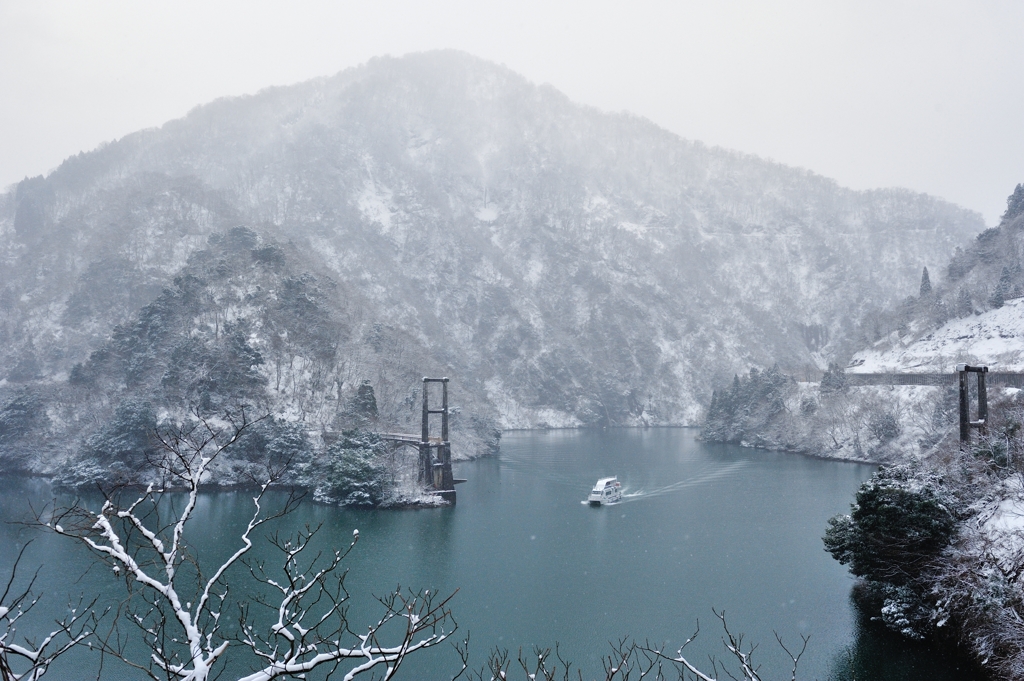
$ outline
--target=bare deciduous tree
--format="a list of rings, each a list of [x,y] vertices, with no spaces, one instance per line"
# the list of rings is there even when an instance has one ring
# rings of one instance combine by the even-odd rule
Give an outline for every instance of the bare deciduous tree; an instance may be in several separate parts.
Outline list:
[[[610,644],[610,652],[601,659],[605,681],[625,681],[649,679],[653,681],[678,680],[718,681],[727,678],[736,681],[763,681],[759,666],[752,660],[756,645],[744,646],[743,635],[734,634],[728,627],[724,612],[713,611],[724,629],[723,644],[733,662],[738,668],[739,677],[730,670],[729,666],[716,658],[711,658],[711,672],[703,671],[687,659],[683,652],[698,636],[700,627],[674,652],[649,644],[623,639]],[[570,681],[573,677],[571,664],[563,658],[556,645],[553,657],[551,649],[534,648],[532,656],[520,650],[514,664],[507,650],[497,649],[491,652],[485,665],[470,678],[479,681],[504,681],[513,676],[517,666],[527,681]],[[776,633],[776,639],[792,663],[789,679],[795,681],[799,662],[808,645],[809,637],[803,635],[801,649],[794,654]],[[466,647],[464,643],[457,647],[464,660]],[[576,677],[582,681],[582,672],[576,669]]]
[[[64,617],[54,623],[54,628],[40,639],[23,638],[20,644],[17,632],[19,620],[28,614],[39,601],[39,596],[32,592],[38,569],[25,587],[15,588],[19,565],[30,542],[26,542],[19,551],[4,590],[0,597],[0,681],[37,681],[44,676],[56,659],[90,637],[98,617],[95,612],[95,599],[88,603],[78,602],[76,608],[69,607]]]
[[[189,423],[158,434],[164,458],[155,462],[163,475],[163,486],[152,485],[125,505],[118,501],[127,491],[108,495],[99,511],[78,504],[55,513],[49,525],[58,534],[77,538],[124,578],[130,597],[115,619],[115,628],[128,621],[142,630],[147,650],[143,659],[138,659],[119,630],[99,642],[102,652],[114,655],[154,679],[201,681],[212,678],[232,643],[251,654],[254,672],[241,678],[248,681],[300,676],[316,668],[337,669],[346,662],[345,680],[367,671],[380,672],[381,678],[390,680],[408,654],[444,642],[457,627],[448,606],[449,600],[430,593],[394,592],[380,599],[385,614],[359,634],[348,623],[342,562],[359,539],[357,530],[349,547],[305,559],[318,528],[308,527],[292,540],[275,534],[270,541],[283,558],[279,573],[249,558],[257,529],[293,511],[301,498],[292,493],[277,511],[267,512],[265,496],[276,475],[272,470],[253,496],[253,511],[239,538],[238,547],[210,573],[205,572],[184,539],[199,498],[199,488],[214,461],[254,423],[243,411],[214,420],[195,412]],[[246,605],[240,607],[238,634],[230,634],[221,625],[230,587],[237,590],[239,574],[254,578],[266,593],[255,600],[274,614],[265,630]],[[173,490],[184,488],[185,504],[178,510],[164,498]]]

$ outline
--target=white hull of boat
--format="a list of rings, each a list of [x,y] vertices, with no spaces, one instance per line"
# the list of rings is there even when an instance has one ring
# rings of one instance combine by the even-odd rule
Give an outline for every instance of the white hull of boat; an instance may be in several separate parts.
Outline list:
[[[610,505],[619,502],[622,498],[621,485],[615,477],[599,479],[588,497],[588,503],[592,506]]]

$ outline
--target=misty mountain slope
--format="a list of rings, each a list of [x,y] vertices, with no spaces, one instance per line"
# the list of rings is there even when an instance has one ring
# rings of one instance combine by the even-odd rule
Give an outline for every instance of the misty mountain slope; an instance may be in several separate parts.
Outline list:
[[[321,432],[358,426],[415,432],[420,408],[417,367],[436,374],[451,368],[423,355],[401,333],[363,318],[358,295],[323,275],[304,270],[294,247],[277,244],[243,226],[212,235],[208,247],[193,252],[169,285],[70,371],[67,380],[22,389],[0,409],[0,442],[9,470],[50,473],[80,484],[101,469],[134,481],[149,449],[148,436],[159,424],[186,422],[193,407],[207,414],[236,413],[245,404],[250,415],[272,414],[271,423],[298,423],[303,444],[293,453],[297,463],[308,461],[311,451],[324,448]],[[496,433],[484,410],[462,416],[464,400],[482,400],[482,389],[456,371],[461,391],[453,405],[451,441],[465,452],[487,451],[496,445]],[[379,398],[369,414],[355,405],[351,388],[370,375]],[[228,468],[218,474],[220,482],[233,482],[247,471]],[[240,456],[232,450],[229,463]]]
[[[931,455],[944,438],[958,438],[959,418],[955,386],[851,385],[850,374],[952,373],[957,363],[988,366],[994,372],[1019,372],[1024,370],[1024,275],[1020,261],[1024,252],[1024,185],[1018,185],[1007,201],[1007,210],[998,226],[985,230],[963,247],[957,247],[945,266],[935,276],[923,271],[917,294],[866,318],[859,332],[866,335],[866,346],[855,353],[846,368],[832,362],[819,383],[799,382],[775,369],[764,371],[752,368],[748,376],[735,376],[731,386],[718,384],[702,424],[702,437],[709,441],[732,442],[825,455],[834,458],[869,458],[876,461],[908,460]],[[1019,406],[1020,390],[997,385],[989,388],[995,418],[1009,417]]]
[[[7,351],[35,348],[40,376],[62,375],[108,336],[114,326],[124,322],[158,294],[186,262],[189,255],[206,244],[209,234],[239,222],[237,212],[193,178],[177,178],[142,172],[134,177],[82,194],[68,195],[40,178],[21,182],[12,198],[18,207],[13,219],[0,224],[4,245],[0,322]]]
[[[536,86],[506,69],[457,52],[438,52],[376,60],[333,77],[214,102],[156,130],[145,130],[68,161],[47,178],[27,181],[3,199],[2,235],[3,367],[35,361],[39,370],[6,377],[8,389],[25,381],[59,381],[127,315],[150,301],[209,235],[240,223],[295,249],[305,269],[326,273],[345,291],[356,292],[360,316],[405,338],[410,357],[431,358],[486,391],[481,414],[492,408],[503,427],[693,421],[710,390],[702,371],[721,376],[777,361],[788,370],[819,364],[847,340],[858,318],[873,306],[891,305],[916,289],[922,266],[944,262],[955,247],[983,228],[980,216],[932,198],[900,190],[853,192],[812,173],[684,140],[632,115],[604,113],[575,104],[549,86]],[[408,364],[410,375],[426,371]]]

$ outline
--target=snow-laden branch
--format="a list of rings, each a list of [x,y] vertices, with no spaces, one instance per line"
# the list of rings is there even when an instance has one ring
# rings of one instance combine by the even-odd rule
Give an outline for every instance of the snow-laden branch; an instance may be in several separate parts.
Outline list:
[[[165,456],[158,462],[165,477],[184,483],[187,499],[184,507],[167,527],[160,524],[161,500],[165,490],[151,486],[124,508],[109,496],[98,512],[77,505],[56,515],[52,526],[57,533],[77,538],[108,562],[118,574],[123,572],[130,591],[137,585],[143,587],[141,598],[146,604],[147,612],[127,611],[127,618],[142,629],[153,651],[149,666],[136,664],[155,679],[154,668],[175,678],[194,680],[207,679],[211,669],[227,648],[229,642],[219,636],[219,607],[224,598],[210,598],[217,591],[225,595],[224,573],[252,548],[251,532],[282,513],[263,515],[260,502],[267,489],[265,483],[254,498],[254,511],[240,538],[240,547],[205,580],[200,577],[200,592],[195,599],[184,598],[180,592],[181,588],[195,589],[194,579],[178,579],[181,564],[195,561],[188,554],[183,537],[197,503],[199,487],[211,464],[222,452],[240,439],[246,428],[252,424],[242,411],[240,420],[230,422],[226,433],[195,411],[196,421],[173,430],[157,433]],[[166,629],[172,619],[178,625],[180,635],[167,636]],[[122,657],[120,649],[107,649]],[[290,510],[293,504],[286,504],[284,511]]]
[[[740,677],[746,681],[762,681],[759,671],[760,667],[753,662],[753,654],[758,645],[752,645],[744,649],[742,634],[736,635],[728,627],[724,611],[712,611],[721,622],[724,632],[723,645],[739,668]],[[677,665],[682,676],[684,669],[701,681],[717,681],[722,677],[717,676],[719,672],[733,679],[737,678],[723,664],[712,658],[713,672],[716,676],[712,676],[702,671],[686,659],[683,653],[684,649],[696,638],[700,631],[698,622],[697,629],[674,654],[666,655],[662,649],[657,649],[647,646],[641,649],[647,653]],[[777,641],[792,662],[790,681],[795,681],[799,662],[806,649],[809,640],[809,636],[802,636],[802,646],[799,652],[793,655],[776,632],[775,636]]]
[[[697,638],[700,631],[699,622],[695,632],[673,653],[646,642],[642,644],[624,638],[610,644],[611,651],[601,659],[606,681],[640,681],[644,679],[659,681],[674,678],[684,681],[721,681],[725,679],[749,681],[762,681],[758,666],[753,663],[752,655],[757,646],[743,647],[743,635],[735,635],[729,630],[724,613],[714,612],[721,622],[724,630],[723,644],[739,670],[739,676],[730,671],[726,664],[712,657],[710,673],[691,663],[682,652]],[[570,663],[563,659],[556,646],[554,656],[550,649],[534,648],[532,656],[520,649],[517,660],[525,681],[569,681],[573,676]],[[485,664],[478,672],[469,674],[471,681],[506,681],[513,678],[508,650],[494,649]],[[793,663],[788,681],[795,681],[799,661],[807,647],[808,637],[802,637],[803,647],[794,656],[776,633],[776,639]],[[467,657],[465,645],[455,645],[465,664]],[[582,679],[582,673],[577,669],[577,676]]]
[[[132,597],[117,619],[140,628],[150,652],[146,660],[131,659],[121,634],[102,640],[99,647],[155,679],[203,681],[211,678],[233,640],[254,658],[253,672],[243,678],[247,681],[299,676],[324,665],[333,669],[348,661],[345,680],[369,672],[390,680],[409,654],[445,641],[456,628],[446,599],[429,593],[405,593],[399,589],[380,599],[385,613],[362,633],[350,629],[345,606],[347,595],[341,563],[358,541],[358,530],[347,548],[316,555],[311,543],[320,529],[307,527],[292,539],[274,535],[269,540],[283,558],[279,570],[268,572],[264,564],[248,559],[256,529],[293,511],[301,498],[291,494],[277,511],[266,512],[265,496],[274,479],[265,480],[253,497],[253,510],[232,554],[205,577],[197,556],[191,555],[184,539],[198,501],[199,488],[217,456],[240,439],[250,422],[242,411],[240,418],[215,421],[193,411],[194,420],[184,426],[157,434],[165,457],[156,462],[164,479],[184,488],[185,504],[164,523],[160,516],[175,506],[161,502],[167,490],[151,486],[124,506],[111,495],[97,512],[80,505],[56,514],[49,525],[56,533],[77,538],[122,576]],[[240,633],[229,635],[222,631],[221,615],[231,583],[242,576],[254,579],[263,592],[253,600],[273,614],[270,618],[250,617],[248,605],[240,606]]]
[[[443,642],[455,631],[456,625],[448,607],[451,596],[441,599],[427,591],[418,593],[404,592],[399,588],[378,600],[384,607],[384,614],[362,634],[350,629],[344,606],[349,596],[344,586],[345,573],[339,570],[340,564],[358,541],[358,530],[354,534],[352,543],[343,551],[335,550],[327,556],[319,553],[307,562],[302,560],[319,528],[307,527],[294,539],[272,538],[271,542],[281,555],[280,571],[270,575],[264,563],[249,564],[250,574],[274,596],[261,596],[254,602],[273,613],[273,621],[266,636],[257,635],[247,607],[241,610],[242,632],[238,640],[263,662],[261,667],[241,681],[268,681],[280,677],[304,674],[321,665],[335,666],[346,661],[352,663],[343,676],[346,681],[366,672],[379,671],[381,680],[392,678],[408,655]]]
[[[80,600],[74,608],[69,605],[66,615],[54,623],[54,628],[40,640],[23,639],[19,644],[17,634],[18,622],[39,602],[39,596],[33,594],[32,589],[36,578],[34,574],[26,586],[16,592],[14,587],[19,565],[30,542],[22,546],[16,558],[9,578],[0,599],[0,681],[37,681],[43,677],[56,659],[91,636],[98,617],[94,609],[96,600],[86,603]]]

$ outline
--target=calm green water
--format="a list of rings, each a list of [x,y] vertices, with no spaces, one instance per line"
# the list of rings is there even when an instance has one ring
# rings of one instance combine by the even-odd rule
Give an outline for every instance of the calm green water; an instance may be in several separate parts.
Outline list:
[[[722,657],[721,632],[711,608],[726,611],[731,628],[757,643],[765,678],[783,678],[787,666],[772,631],[794,646],[802,633],[812,636],[798,679],[965,680],[973,677],[956,657],[890,637],[857,614],[850,601],[851,577],[822,550],[821,536],[829,516],[847,509],[855,491],[873,467],[725,446],[709,446],[694,442],[694,431],[683,429],[605,430],[506,433],[500,458],[462,463],[455,472],[469,481],[459,486],[456,508],[394,511],[353,511],[306,504],[289,519],[293,526],[323,522],[322,538],[333,545],[346,545],[355,527],[362,537],[348,564],[355,622],[375,611],[369,594],[381,594],[397,585],[457,592],[453,607],[461,631],[471,633],[472,664],[478,668],[489,649],[559,645],[563,655],[583,670],[585,678],[598,677],[607,642],[627,636],[678,647],[700,622],[702,634],[689,649],[691,660],[704,664],[709,654]],[[59,609],[70,594],[103,590],[114,598],[122,587],[80,549],[60,537],[40,536],[31,548],[31,560],[43,565],[39,580],[50,608]],[[197,516],[201,530],[191,537],[203,559],[229,552],[250,509],[249,495],[240,492],[204,495]],[[44,503],[50,492],[41,484],[7,481],[0,499],[0,518],[9,521],[25,517],[28,503]],[[457,657],[447,648],[412,658],[404,678],[448,678],[456,669]],[[591,508],[581,503],[595,479],[617,474],[627,497],[614,507]],[[0,569],[7,570],[16,545],[32,534],[16,524],[0,527]],[[107,666],[103,678],[133,678],[119,668]]]

